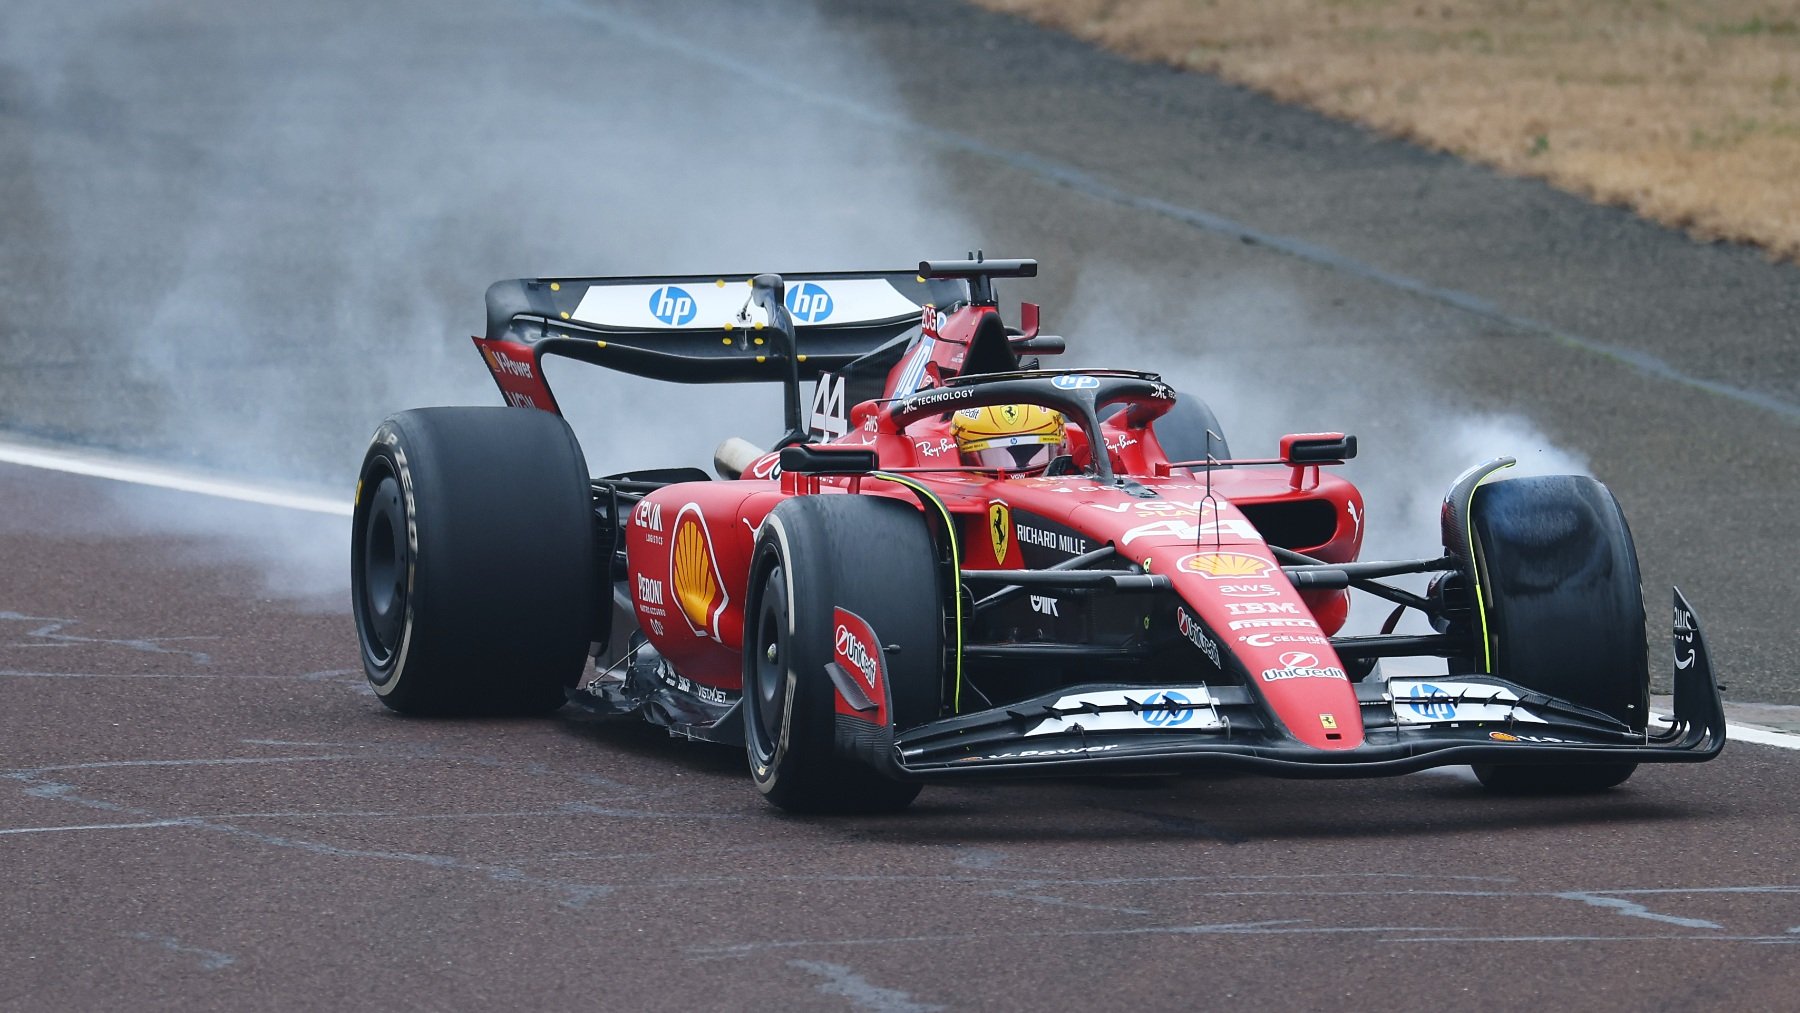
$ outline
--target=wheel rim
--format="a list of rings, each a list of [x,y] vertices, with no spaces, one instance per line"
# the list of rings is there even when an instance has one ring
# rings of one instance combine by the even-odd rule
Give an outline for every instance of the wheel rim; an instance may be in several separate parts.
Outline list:
[[[410,563],[403,494],[398,477],[385,465],[365,476],[365,488],[373,481],[357,544],[359,551],[356,597],[366,653],[375,667],[384,668],[392,664],[402,639],[409,600],[408,578]]]
[[[746,688],[756,715],[751,730],[752,745],[760,759],[767,760],[773,756],[780,733],[786,701],[787,604],[785,574],[778,565],[767,576],[756,618],[751,671],[752,685]]]

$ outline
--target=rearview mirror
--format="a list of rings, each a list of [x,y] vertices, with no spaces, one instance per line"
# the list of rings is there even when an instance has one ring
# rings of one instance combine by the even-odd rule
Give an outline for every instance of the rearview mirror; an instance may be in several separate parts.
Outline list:
[[[1299,465],[1337,464],[1354,458],[1357,453],[1357,440],[1355,436],[1341,433],[1286,434],[1280,440],[1280,459],[1284,464]]]

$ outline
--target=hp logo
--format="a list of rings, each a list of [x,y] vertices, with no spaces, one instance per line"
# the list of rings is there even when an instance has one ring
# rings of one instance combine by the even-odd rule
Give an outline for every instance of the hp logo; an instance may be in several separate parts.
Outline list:
[[[649,307],[652,314],[663,323],[674,326],[684,326],[693,320],[697,311],[694,299],[682,288],[675,286],[664,286],[653,291],[649,300]]]
[[[1423,717],[1441,720],[1453,719],[1456,715],[1456,705],[1448,701],[1430,701],[1428,702],[1416,702],[1409,704],[1414,713]],[[1418,684],[1411,689],[1410,696],[1416,700],[1444,695],[1443,691],[1437,687],[1429,684]]]
[[[1055,387],[1066,390],[1086,389],[1097,388],[1100,382],[1096,377],[1081,375],[1063,375],[1052,378],[1052,382]]]
[[[1185,695],[1178,692],[1170,691],[1152,695],[1145,700],[1141,716],[1145,723],[1154,727],[1169,727],[1178,726],[1190,720],[1193,714],[1193,709]]]
[[[812,282],[803,282],[788,291],[785,305],[797,323],[818,323],[829,317],[834,309],[834,301],[822,286]]]

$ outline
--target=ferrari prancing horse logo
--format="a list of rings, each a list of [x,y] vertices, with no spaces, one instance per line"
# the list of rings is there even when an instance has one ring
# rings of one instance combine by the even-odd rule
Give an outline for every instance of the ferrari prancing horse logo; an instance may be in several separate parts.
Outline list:
[[[995,501],[990,503],[988,514],[988,528],[996,562],[1004,564],[1010,548],[1013,534],[1009,505],[1003,502]]]

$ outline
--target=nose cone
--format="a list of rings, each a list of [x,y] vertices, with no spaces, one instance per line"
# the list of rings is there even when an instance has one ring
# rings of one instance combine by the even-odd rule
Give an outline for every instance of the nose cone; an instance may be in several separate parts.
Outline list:
[[[1192,546],[1154,550],[1150,554],[1154,571],[1170,575],[1184,602],[1183,627],[1196,623],[1243,668],[1248,683],[1290,735],[1312,747],[1331,750],[1355,748],[1364,742],[1359,706],[1344,667],[1306,605],[1264,545],[1241,545],[1194,551]]]
[[[1363,737],[1359,705],[1341,662],[1327,643],[1303,645],[1303,649],[1279,651],[1272,664],[1240,654],[1251,674],[1252,682],[1287,730],[1303,743],[1321,749],[1347,749],[1362,745]]]

